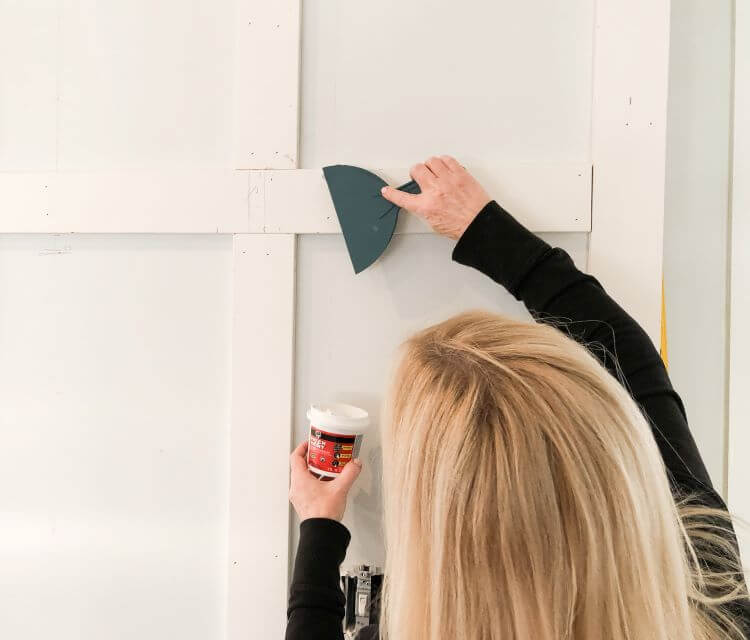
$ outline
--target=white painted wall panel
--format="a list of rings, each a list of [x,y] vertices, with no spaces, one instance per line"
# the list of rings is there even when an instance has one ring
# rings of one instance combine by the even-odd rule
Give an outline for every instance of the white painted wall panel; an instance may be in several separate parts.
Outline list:
[[[235,24],[235,0],[194,0],[188,3],[177,0],[107,0],[75,0],[60,3],[60,31],[57,63],[59,71],[58,160],[60,170],[139,169],[173,167],[232,167],[232,144]]]
[[[295,235],[235,235],[233,242],[233,290],[232,385],[229,554],[228,561],[229,574],[227,640],[247,640],[251,638],[282,638],[286,624],[289,528],[290,520],[288,497],[288,456],[291,438],[295,297]]]
[[[664,269],[671,379],[685,404],[690,425],[714,484],[721,492],[725,492],[727,349],[727,262],[730,137],[732,42],[732,0],[720,0],[706,4],[701,0],[672,2],[670,66],[664,244]]]
[[[56,162],[57,82],[58,4],[58,0],[0,0],[0,170],[53,170]]]
[[[733,193],[731,228],[731,281],[729,414],[728,497],[729,507],[746,523],[750,523],[750,466],[746,461],[750,450],[750,429],[747,424],[750,412],[750,335],[747,330],[750,325],[750,0],[737,0],[735,19],[735,59]],[[750,579],[750,524],[740,528],[740,538],[745,566]]]
[[[0,238],[0,556],[0,637],[28,640],[156,639],[219,640],[225,629],[231,250],[230,237],[4,236]]]
[[[385,167],[407,166],[436,153],[454,154],[468,165],[490,167],[513,162],[589,162],[590,150],[593,0],[547,0],[532,3],[475,1],[451,2],[384,0],[376,3],[347,0],[307,1],[303,3],[301,166],[311,168],[337,162]]]
[[[358,276],[353,274],[342,236],[302,236],[298,244],[297,289],[295,412],[295,442],[303,441],[307,435],[306,406],[315,401],[342,401],[361,406],[370,412],[377,426],[394,350],[411,333],[466,309],[483,308],[528,318],[525,308],[501,287],[476,271],[452,262],[450,256],[454,243],[436,235],[397,236],[381,260]],[[351,497],[345,523],[354,534],[345,567],[361,562],[382,564],[380,445],[376,427],[373,437],[365,440],[362,456],[365,466]],[[547,234],[545,239],[567,249],[580,268],[585,264],[587,240],[586,234]],[[295,525],[293,551],[298,530]]]

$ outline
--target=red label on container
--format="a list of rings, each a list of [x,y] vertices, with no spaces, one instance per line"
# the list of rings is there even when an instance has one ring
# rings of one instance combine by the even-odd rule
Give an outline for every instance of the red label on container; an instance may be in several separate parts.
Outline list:
[[[335,474],[339,474],[347,463],[358,456],[362,436],[345,435],[324,431],[314,426],[311,426],[309,438],[308,457],[308,465],[320,471]]]

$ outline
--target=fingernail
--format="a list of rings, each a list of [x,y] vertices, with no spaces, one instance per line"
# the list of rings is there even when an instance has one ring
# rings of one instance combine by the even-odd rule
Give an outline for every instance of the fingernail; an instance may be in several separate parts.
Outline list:
[[[362,466],[362,463],[360,459],[358,458],[352,460],[352,463],[360,467]]]
[[[388,188],[389,187],[385,186],[381,188],[381,193],[386,193],[386,192]]]

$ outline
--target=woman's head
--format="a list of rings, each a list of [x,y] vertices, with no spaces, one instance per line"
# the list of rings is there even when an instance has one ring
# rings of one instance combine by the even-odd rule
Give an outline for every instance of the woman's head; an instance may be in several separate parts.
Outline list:
[[[691,606],[691,567],[686,555],[686,540],[654,439],[646,421],[623,387],[584,348],[554,328],[482,312],[463,314],[418,333],[405,344],[394,382],[383,435],[387,560],[383,632],[388,638],[474,640],[520,638],[544,640],[608,638],[612,640],[719,637],[699,634],[704,624]]]

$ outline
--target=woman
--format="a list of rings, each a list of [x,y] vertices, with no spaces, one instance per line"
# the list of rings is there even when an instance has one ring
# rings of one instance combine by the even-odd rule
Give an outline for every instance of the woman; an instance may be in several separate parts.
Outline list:
[[[687,425],[684,408],[649,337],[610,297],[594,278],[579,271],[564,251],[549,246],[506,213],[452,157],[432,158],[411,170],[423,193],[416,196],[385,187],[385,198],[424,217],[435,230],[458,240],[453,259],[481,270],[523,301],[539,323],[525,323],[482,312],[464,314],[422,331],[405,344],[395,378],[383,430],[386,578],[380,634],[388,640],[652,640],[711,640],[746,637],[750,624],[747,591],[739,568],[735,537],[722,500],[714,490]],[[348,492],[362,465],[350,463],[338,479],[321,485],[306,471],[304,442],[293,453],[290,498],[302,522],[289,605],[287,640],[332,640],[342,637],[343,596],[337,584],[350,535],[340,522]],[[367,628],[361,638],[378,638],[378,629]]]

